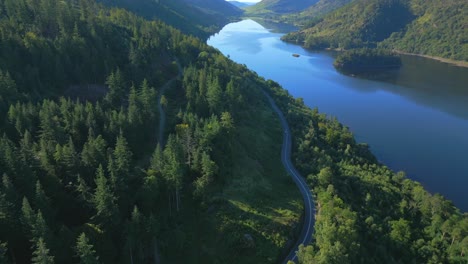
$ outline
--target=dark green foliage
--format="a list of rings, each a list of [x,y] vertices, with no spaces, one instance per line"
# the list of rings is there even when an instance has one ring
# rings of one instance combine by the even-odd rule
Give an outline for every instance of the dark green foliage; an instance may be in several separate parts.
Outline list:
[[[0,243],[0,264],[6,264],[10,263],[7,257],[7,244],[5,243]]]
[[[92,244],[91,244],[89,240],[86,236],[85,233],[81,233],[83,234],[80,234],[77,240],[76,247],[77,256],[78,256],[80,260],[79,263],[82,264],[97,264],[99,263],[98,258]]]
[[[335,60],[334,63],[335,68],[346,73],[350,73],[354,74],[365,73],[371,71],[383,70],[398,69],[401,65],[401,60],[399,56],[389,51],[378,49],[352,49],[354,50],[345,51],[340,53]]]
[[[51,264],[55,263],[54,261],[54,257],[49,255],[49,250],[47,246],[42,238],[39,238],[35,244],[35,249],[33,253],[32,263],[35,264]]]
[[[103,227],[109,230],[113,227],[115,223],[119,218],[119,211],[117,207],[117,200],[111,187],[104,173],[103,167],[99,166],[97,173],[95,182],[96,186],[93,201],[96,211],[95,219],[97,223],[103,223]]]

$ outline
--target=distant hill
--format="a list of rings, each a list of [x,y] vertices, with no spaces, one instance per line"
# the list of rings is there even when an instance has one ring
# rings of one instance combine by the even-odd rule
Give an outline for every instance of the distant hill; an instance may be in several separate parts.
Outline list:
[[[226,1],[229,3],[239,8],[243,8],[254,5],[255,3],[244,2],[234,1]]]
[[[432,0],[356,0],[330,13],[318,20],[311,15],[310,19],[311,25],[304,30],[286,35],[283,39],[287,41],[303,44],[306,48],[331,48],[346,49],[364,47],[382,47],[390,49],[395,49],[407,52],[467,61],[468,57],[468,5],[465,0],[448,0],[444,1]]]
[[[224,25],[229,22],[231,18],[241,15],[243,11],[223,0],[97,0],[109,6],[122,7],[132,11],[146,18],[151,19],[156,18],[165,22],[181,30],[185,33],[194,35],[205,38],[215,32]]]
[[[318,2],[318,0],[263,0],[255,5],[246,9],[250,13],[258,13],[256,14],[269,13],[283,14],[290,13],[299,12],[309,7]]]
[[[355,0],[319,0],[319,1],[306,9],[298,13],[294,13],[283,15],[281,19],[283,22],[294,24],[302,28],[307,28],[312,26],[321,21],[325,15],[348,4]]]
[[[306,17],[304,16],[311,17],[317,17],[322,16],[343,6],[353,1],[354,0],[321,0],[319,1],[302,12],[301,13],[300,15]]]

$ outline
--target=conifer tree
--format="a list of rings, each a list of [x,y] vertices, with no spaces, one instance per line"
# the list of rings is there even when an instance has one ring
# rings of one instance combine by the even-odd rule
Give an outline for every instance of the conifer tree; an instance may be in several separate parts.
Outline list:
[[[36,183],[36,187],[34,200],[35,208],[41,211],[44,216],[47,220],[48,222],[53,223],[51,222],[54,217],[52,207],[51,207],[49,198],[46,195],[42,187],[41,183],[38,180]]]
[[[95,219],[97,223],[102,224],[106,227],[111,227],[114,222],[117,221],[118,215],[118,209],[116,203],[116,198],[112,190],[109,185],[104,173],[103,166],[102,168],[101,164],[97,170],[96,181],[95,179],[96,186],[93,201],[96,211]]]
[[[35,224],[35,214],[27,198],[25,197],[24,196],[22,203],[22,209],[21,207],[22,215],[22,220],[21,218],[24,227],[29,233]]]
[[[77,240],[76,246],[75,248],[77,256],[80,258],[79,264],[99,264],[98,257],[96,256],[96,252],[93,247],[89,240],[86,236],[85,233],[81,233]]]
[[[121,195],[125,192],[128,187],[128,179],[130,175],[130,171],[132,158],[132,153],[129,148],[126,139],[121,132],[117,139],[116,144],[113,152],[112,159],[113,164],[110,164],[109,169],[111,173],[111,179],[116,191]]]
[[[106,102],[115,107],[120,105],[125,94],[125,80],[122,73],[120,69],[115,70],[117,71],[111,73],[111,75],[107,78],[106,85],[108,86],[109,90],[105,98]]]
[[[54,257],[49,254],[49,250],[43,238],[41,236],[35,243],[35,251],[34,249],[33,254],[32,263],[35,264],[54,264]]]
[[[94,170],[101,164],[107,164],[107,155],[106,151],[107,147],[107,143],[101,135],[95,137],[92,129],[89,129],[88,138],[84,145],[81,153],[81,157],[83,165],[87,168],[87,173],[95,174]],[[89,184],[90,182],[90,177],[83,176]]]

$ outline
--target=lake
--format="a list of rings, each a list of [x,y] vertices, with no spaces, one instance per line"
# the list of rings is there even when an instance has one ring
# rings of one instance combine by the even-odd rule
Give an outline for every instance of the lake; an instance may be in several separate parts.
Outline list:
[[[432,193],[441,193],[463,211],[468,211],[468,69],[454,66],[428,59],[411,56],[402,56],[403,68],[377,80],[368,80],[346,76],[336,71],[332,64],[334,59],[333,53],[308,51],[299,46],[283,42],[279,39],[283,34],[271,29],[267,29],[252,19],[226,25],[220,32],[209,39],[208,44],[218,49],[237,63],[244,64],[261,76],[278,82],[295,97],[302,97],[307,105],[312,108],[317,107],[321,112],[337,117],[339,121],[350,128],[358,142],[366,142],[380,161],[395,171],[405,171],[408,177],[420,182]],[[300,58],[292,57],[294,53],[300,54]]]

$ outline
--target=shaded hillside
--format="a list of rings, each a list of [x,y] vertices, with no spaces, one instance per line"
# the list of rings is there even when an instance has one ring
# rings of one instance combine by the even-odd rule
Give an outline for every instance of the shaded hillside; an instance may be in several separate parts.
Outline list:
[[[245,2],[233,1],[226,1],[229,3],[239,8],[243,8],[256,4],[254,3]]]
[[[417,17],[412,23],[407,26],[407,30],[395,33],[382,43],[383,47],[400,50],[412,53],[443,57],[457,60],[468,61],[468,2],[463,0],[435,1],[412,0],[410,3],[413,14]]]
[[[402,30],[412,20],[412,15],[407,5],[399,0],[358,0],[325,16],[325,18],[310,28],[301,31],[297,33],[293,33],[284,37],[285,40],[302,42],[307,48],[342,48],[346,49],[364,46],[372,46],[390,36],[393,32]]]
[[[139,15],[149,19],[156,19],[161,20],[179,29],[185,33],[199,36],[205,38],[217,31],[224,25],[230,21],[230,19],[238,16],[243,13],[240,9],[222,0],[160,0],[156,1],[152,0],[98,0],[98,1],[110,6],[122,7],[132,11]]]
[[[317,2],[319,0],[262,0],[262,1],[253,6],[246,9],[249,14],[266,14],[270,13],[277,14],[282,14],[298,12],[303,10],[309,7]]]
[[[316,3],[305,10],[297,14],[293,14],[286,17],[287,21],[294,24],[299,25],[303,28],[307,28],[312,26],[322,19],[325,15],[353,1],[354,0],[321,0]]]
[[[373,47],[380,45],[387,48],[460,60],[468,60],[468,44],[467,40],[468,32],[468,15],[468,4],[463,0],[453,0],[443,1],[431,0],[427,1],[415,0],[357,0],[327,15],[321,20],[315,20],[311,17],[312,26],[299,32],[288,34],[283,39],[287,41],[303,44],[306,48],[333,48],[346,49],[360,47]]]

